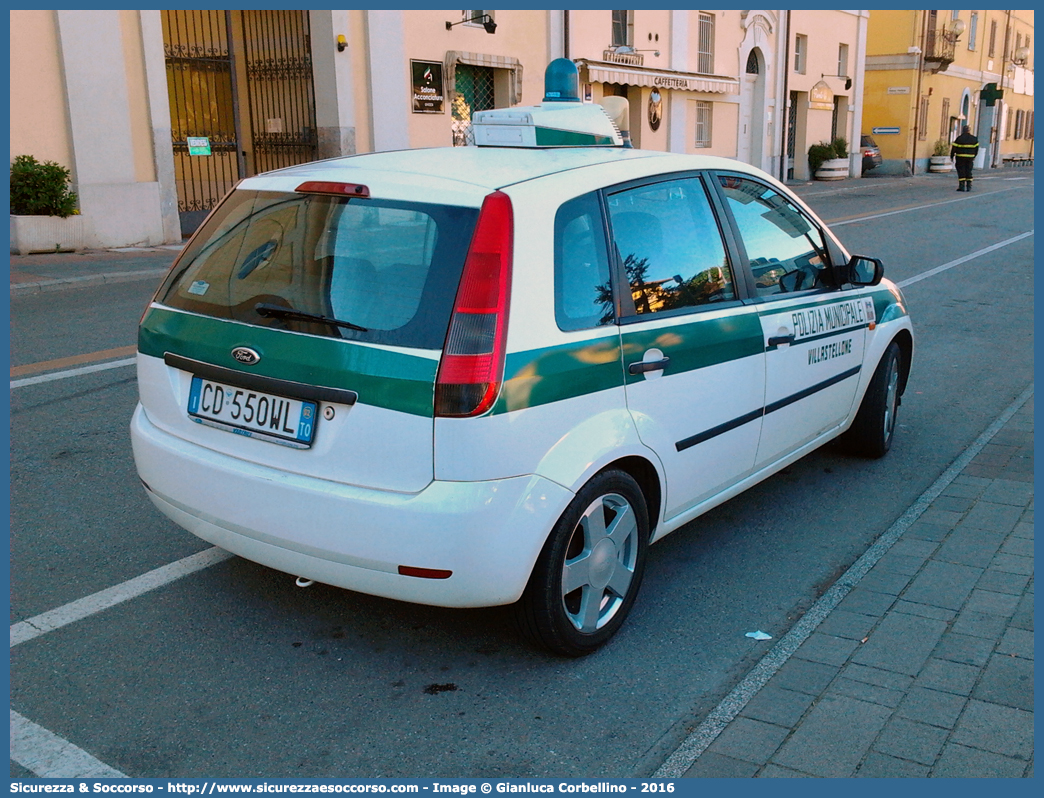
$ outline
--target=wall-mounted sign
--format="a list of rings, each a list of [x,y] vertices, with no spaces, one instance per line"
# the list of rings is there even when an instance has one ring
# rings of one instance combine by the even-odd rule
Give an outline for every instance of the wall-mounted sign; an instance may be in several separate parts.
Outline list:
[[[686,78],[669,76],[655,75],[653,79],[654,86],[662,86],[666,88],[672,88],[684,90],[694,90],[692,80]]]
[[[648,119],[651,130],[655,131],[659,128],[662,117],[662,100],[661,95],[658,89],[654,88],[650,93],[648,107]]]
[[[443,113],[444,90],[443,77],[443,64],[439,62],[434,62],[411,60],[412,91],[413,95],[412,109],[413,113]]]
[[[909,95],[911,90],[909,86],[891,86],[887,88],[887,94],[894,95]]]
[[[1004,93],[1002,89],[999,89],[996,83],[988,83],[981,89],[980,96],[985,107],[992,107],[996,105],[996,101],[1003,98]]]
[[[207,156],[211,155],[211,149],[208,137],[187,137],[187,141],[188,151],[190,156]]]
[[[819,81],[809,92],[809,109],[834,110],[834,94],[825,82]]]
[[[876,135],[892,135],[901,133],[899,127],[872,127],[872,133]]]

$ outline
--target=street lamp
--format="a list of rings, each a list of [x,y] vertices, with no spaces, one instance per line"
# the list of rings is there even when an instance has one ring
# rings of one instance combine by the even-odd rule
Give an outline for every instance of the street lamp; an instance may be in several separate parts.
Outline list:
[[[448,20],[445,24],[447,30],[451,30],[453,26],[465,23],[480,22],[485,30],[489,34],[494,34],[497,26],[489,14],[483,14],[472,18],[451,23]]]
[[[966,29],[966,24],[961,18],[953,21],[952,25],[950,27],[950,31],[953,37],[953,40],[955,44]]]
[[[845,79],[845,91],[851,89],[852,84],[852,80],[850,76],[838,74],[836,75],[829,74],[831,75],[825,74],[821,74],[821,78],[830,77],[841,78]]]
[[[1014,51],[1011,60],[1014,65],[1019,66],[1024,66],[1028,59],[1030,51],[1027,46],[1021,46]]]

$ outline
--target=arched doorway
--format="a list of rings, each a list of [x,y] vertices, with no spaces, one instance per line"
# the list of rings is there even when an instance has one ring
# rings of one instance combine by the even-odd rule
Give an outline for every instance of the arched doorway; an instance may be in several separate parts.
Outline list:
[[[961,125],[969,125],[970,128],[974,130],[974,127],[971,120],[971,91],[966,87],[963,92],[960,109]]]
[[[741,82],[740,116],[738,136],[739,148],[738,156],[740,160],[760,168],[764,168],[765,86],[765,60],[760,48],[755,47],[750,50],[746,60],[745,69]]]

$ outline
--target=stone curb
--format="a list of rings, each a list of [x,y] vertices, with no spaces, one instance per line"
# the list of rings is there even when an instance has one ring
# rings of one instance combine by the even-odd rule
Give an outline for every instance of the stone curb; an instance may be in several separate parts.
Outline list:
[[[166,268],[122,272],[115,272],[64,278],[59,278],[19,283],[11,283],[10,290],[12,295],[33,294],[51,291],[135,281],[162,277],[170,270]]]

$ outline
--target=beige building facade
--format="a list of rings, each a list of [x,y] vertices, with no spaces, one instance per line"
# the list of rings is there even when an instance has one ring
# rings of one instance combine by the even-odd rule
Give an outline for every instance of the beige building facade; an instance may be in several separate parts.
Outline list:
[[[857,175],[869,11],[699,10],[369,10],[275,11],[37,10],[11,11],[11,159],[25,153],[69,167],[89,229],[90,247],[179,242],[241,177],[296,163],[363,152],[466,144],[473,112],[489,108],[536,104],[544,98],[544,68],[554,58],[567,57],[579,67],[581,101],[594,103],[611,94],[628,98],[629,135],[636,148],[719,155],[757,165],[781,179],[808,179],[808,145],[842,136],[849,142],[851,173]]]

